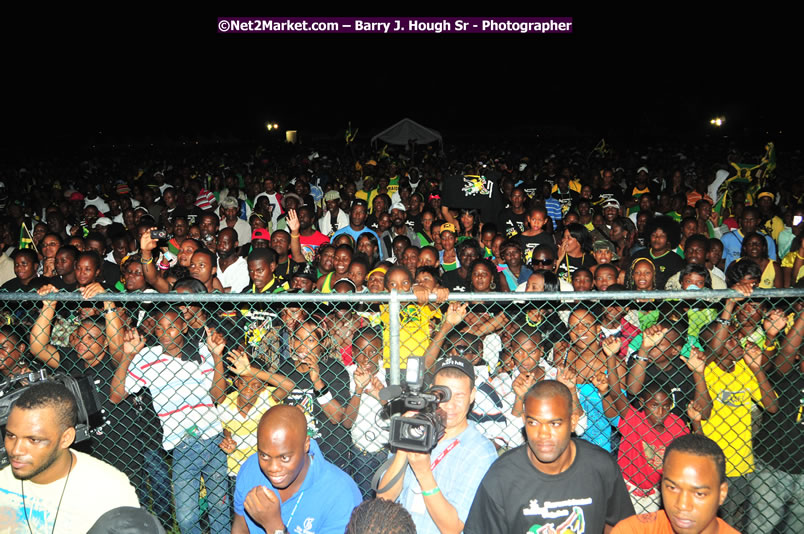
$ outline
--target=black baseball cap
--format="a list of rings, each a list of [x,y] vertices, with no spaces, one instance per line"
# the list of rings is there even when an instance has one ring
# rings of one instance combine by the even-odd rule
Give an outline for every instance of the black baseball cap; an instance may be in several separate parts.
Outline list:
[[[458,356],[447,356],[437,360],[433,376],[434,376],[443,369],[448,368],[454,368],[460,370],[470,378],[473,385],[475,381],[475,374],[473,365],[465,358]]]

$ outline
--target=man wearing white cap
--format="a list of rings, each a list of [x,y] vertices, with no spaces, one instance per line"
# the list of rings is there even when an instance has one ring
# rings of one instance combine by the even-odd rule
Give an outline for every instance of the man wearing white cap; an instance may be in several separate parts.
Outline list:
[[[324,194],[323,200],[326,207],[326,211],[322,217],[318,221],[318,225],[320,232],[331,238],[334,233],[340,229],[346,227],[349,223],[349,215],[339,208],[339,203],[341,199],[339,192],[335,190],[331,190]]]
[[[396,202],[390,206],[390,214],[392,226],[381,235],[380,243],[382,244],[384,257],[389,257],[393,255],[393,250],[389,250],[387,243],[392,243],[394,238],[399,235],[406,235],[410,240],[412,246],[420,247],[420,241],[417,233],[406,225],[406,207],[400,202]]]

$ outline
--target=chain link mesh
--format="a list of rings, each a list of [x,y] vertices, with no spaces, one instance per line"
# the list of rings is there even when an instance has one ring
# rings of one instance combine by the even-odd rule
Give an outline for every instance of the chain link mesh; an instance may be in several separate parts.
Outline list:
[[[228,531],[232,486],[240,465],[256,450],[256,423],[267,408],[280,402],[299,406],[308,418],[308,431],[327,458],[352,476],[366,497],[371,496],[370,479],[388,455],[388,426],[378,393],[391,382],[391,339],[397,339],[402,372],[409,356],[424,356],[429,365],[444,354],[461,355],[475,363],[477,392],[469,417],[501,452],[525,444],[522,397],[533,382],[555,378],[570,386],[577,404],[575,434],[611,452],[617,458],[638,514],[660,507],[659,480],[664,449],[674,437],[692,430],[714,439],[725,452],[730,491],[720,513],[739,531],[760,532],[784,511],[790,492],[801,491],[802,453],[798,442],[804,401],[799,350],[804,320],[797,321],[804,290],[757,291],[750,297],[736,300],[734,291],[703,291],[695,301],[685,292],[451,294],[449,302],[420,304],[400,294],[399,332],[391,332],[388,295],[193,295],[157,294],[101,295],[88,301],[75,294],[0,296],[3,318],[0,370],[6,377],[42,368],[94,377],[104,410],[92,417],[92,439],[75,445],[127,473],[143,504],[171,525],[175,518],[179,526],[203,514],[211,532]],[[790,509],[788,531],[804,532],[800,510]],[[129,371],[114,378],[119,365]]]

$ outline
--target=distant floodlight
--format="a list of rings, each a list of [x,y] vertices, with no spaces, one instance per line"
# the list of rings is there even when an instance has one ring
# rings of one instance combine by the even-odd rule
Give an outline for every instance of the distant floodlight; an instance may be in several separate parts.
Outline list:
[[[712,119],[711,118],[710,123],[711,125],[719,127],[725,122],[725,118],[723,117],[716,117]]]

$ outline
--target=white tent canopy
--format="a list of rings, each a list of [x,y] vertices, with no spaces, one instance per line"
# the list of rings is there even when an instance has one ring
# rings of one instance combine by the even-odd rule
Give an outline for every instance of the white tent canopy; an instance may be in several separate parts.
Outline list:
[[[392,145],[407,145],[412,141],[416,144],[422,145],[436,142],[443,143],[441,134],[435,130],[425,127],[410,119],[405,118],[373,137],[371,141],[373,145],[379,140]]]

